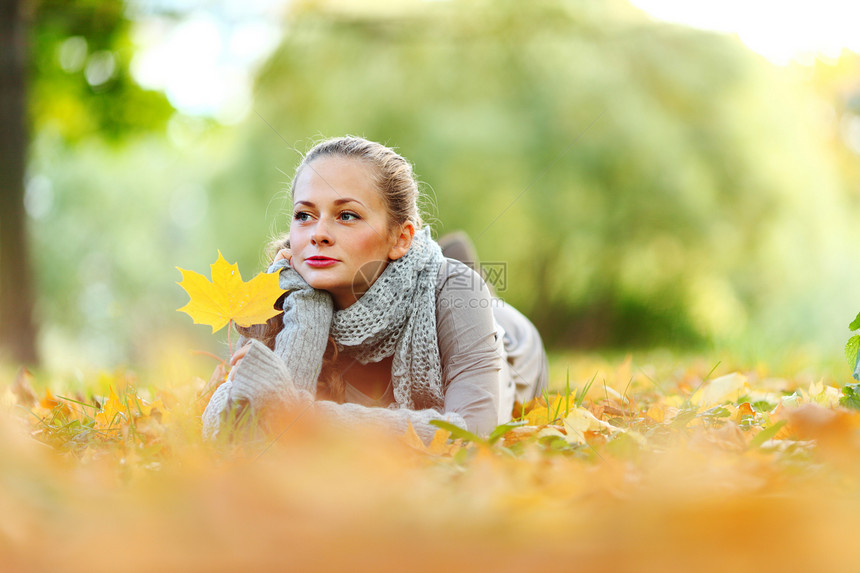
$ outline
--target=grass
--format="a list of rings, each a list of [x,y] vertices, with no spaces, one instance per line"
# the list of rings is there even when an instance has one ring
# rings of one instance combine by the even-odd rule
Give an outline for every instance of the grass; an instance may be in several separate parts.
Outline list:
[[[305,415],[274,441],[269,436],[240,443],[207,444],[200,437],[199,415],[206,401],[197,398],[211,365],[186,357],[139,374],[126,370],[67,378],[39,373],[25,383],[34,388],[35,403],[13,382],[15,369],[5,368],[0,421],[0,563],[9,571],[299,571],[470,570],[521,571],[571,567],[579,571],[676,571],[851,570],[854,534],[860,521],[860,412],[838,406],[842,385],[851,382],[849,368],[815,371],[757,364],[746,366],[727,356],[576,354],[552,357],[550,389],[538,400],[522,407],[516,421],[483,438],[450,428],[429,446],[410,437],[331,427]]]

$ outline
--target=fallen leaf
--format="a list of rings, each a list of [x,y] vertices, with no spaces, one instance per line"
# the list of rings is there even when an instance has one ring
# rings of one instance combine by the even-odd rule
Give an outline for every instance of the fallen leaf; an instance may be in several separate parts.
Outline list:
[[[415,449],[426,451],[426,447],[421,439],[417,434],[411,422],[409,422],[406,430],[401,437],[402,441],[407,445]]]
[[[35,393],[32,388],[31,383],[33,376],[26,368],[22,367],[18,372],[10,388],[19,405],[29,408],[33,406],[37,400]]]
[[[105,401],[102,411],[96,414],[95,419],[100,428],[109,428],[113,426],[117,423],[117,418],[124,416],[125,409],[123,404],[111,386],[109,399]]]
[[[536,434],[538,438],[551,437],[559,437],[565,439],[569,437],[558,429],[558,426],[550,425],[542,428]]]
[[[429,445],[425,445],[423,441],[418,435],[410,421],[405,432],[401,437],[402,441],[407,445],[415,449],[425,453],[437,456],[450,455],[462,447],[448,442],[452,432],[439,428],[435,433]]]
[[[60,402],[54,397],[49,388],[46,388],[44,397],[40,400],[39,405],[43,408],[50,410],[57,406]]]
[[[652,420],[657,423],[663,423],[667,416],[667,406],[663,404],[653,404],[647,409],[646,416]]]
[[[734,451],[741,452],[747,449],[747,442],[742,431],[734,423],[727,423],[718,428],[702,428],[698,430],[694,437],[693,442],[695,444],[707,443],[715,446],[727,451]]]
[[[843,446],[847,449],[855,443],[858,427],[860,427],[860,417],[855,412],[847,410],[836,410],[824,407],[817,404],[806,404],[788,412],[789,425],[794,434],[801,440],[814,440],[822,446],[833,449],[837,446]]]
[[[705,383],[695,392],[691,398],[691,402],[695,405],[706,409],[716,405],[735,400],[749,392],[749,385],[746,376],[735,372],[715,379]]]
[[[502,444],[508,446],[525,440],[534,436],[540,432],[541,428],[542,427],[525,425],[516,427],[507,432],[502,439]]]
[[[749,402],[745,402],[739,406],[737,412],[735,416],[735,421],[739,423],[746,417],[755,417],[755,412]]]
[[[584,408],[578,407],[570,411],[563,421],[564,428],[567,433],[566,440],[572,444],[586,444],[585,432],[598,432],[602,430],[607,430],[611,433],[621,430],[608,423],[597,419],[591,412]]]
[[[566,404],[570,405],[573,401],[568,398],[567,402],[564,396],[557,394],[547,407],[542,400],[537,402],[533,409],[527,412],[523,419],[530,425],[541,426],[553,423],[556,419],[565,415],[565,410]]]
[[[449,431],[442,429],[438,429],[435,433],[430,445],[427,448],[428,452],[435,455],[443,455],[448,454],[459,448],[459,446],[449,445],[448,442],[451,435]]]

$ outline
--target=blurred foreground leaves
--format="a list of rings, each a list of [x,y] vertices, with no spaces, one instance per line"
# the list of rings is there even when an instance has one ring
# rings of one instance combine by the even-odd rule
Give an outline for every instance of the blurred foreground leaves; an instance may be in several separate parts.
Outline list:
[[[573,564],[581,571],[675,571],[848,570],[853,564],[849,547],[860,520],[860,411],[839,407],[840,391],[835,381],[772,377],[762,369],[715,372],[693,363],[663,371],[626,360],[607,368],[582,358],[563,390],[519,407],[516,420],[487,439],[468,440],[441,429],[433,443],[424,445],[413,433],[398,437],[320,427],[305,419],[271,443],[214,446],[199,438],[200,380],[168,389],[144,385],[129,371],[103,375],[78,392],[60,387],[35,391],[23,373],[5,394],[6,411],[0,420],[0,559],[15,571],[109,571],[121,563],[124,571],[301,570],[471,570],[478,562],[501,572]]]

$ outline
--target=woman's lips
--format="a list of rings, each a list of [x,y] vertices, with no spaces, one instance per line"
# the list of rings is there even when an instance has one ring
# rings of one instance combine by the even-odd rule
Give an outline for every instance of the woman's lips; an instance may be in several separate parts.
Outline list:
[[[331,266],[340,261],[333,258],[318,256],[305,258],[305,262],[308,266],[316,268],[323,268]]]

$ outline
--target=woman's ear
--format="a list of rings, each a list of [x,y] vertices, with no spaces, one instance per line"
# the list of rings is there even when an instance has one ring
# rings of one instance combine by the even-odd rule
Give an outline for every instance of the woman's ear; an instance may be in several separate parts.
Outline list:
[[[397,260],[407,253],[411,245],[415,232],[415,225],[410,221],[406,221],[395,230],[395,241],[388,253],[389,260]]]

